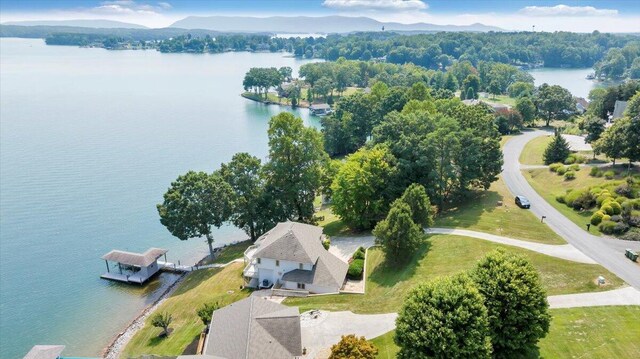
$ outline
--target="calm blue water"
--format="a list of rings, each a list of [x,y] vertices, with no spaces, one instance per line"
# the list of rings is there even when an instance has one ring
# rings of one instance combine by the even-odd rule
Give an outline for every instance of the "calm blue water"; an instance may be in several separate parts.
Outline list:
[[[65,344],[67,355],[94,356],[144,307],[156,298],[159,288],[168,284],[171,275],[164,274],[145,288],[116,284],[98,278],[106,268],[100,256],[113,248],[142,252],[152,246],[168,248],[168,259],[190,264],[207,253],[205,241],[197,239],[183,241],[173,238],[159,222],[155,206],[172,180],[189,169],[212,171],[238,151],[246,151],[263,158],[267,155],[267,126],[269,118],[281,111],[279,107],[262,105],[241,98],[243,75],[252,66],[290,66],[296,70],[304,61],[277,54],[228,53],[215,55],[163,54],[154,51],[109,51],[98,49],[46,46],[42,40],[1,38],[0,47],[0,358],[20,358],[35,344]],[[226,243],[246,238],[241,231],[227,227],[216,232],[216,243]],[[317,126],[318,122],[304,110],[296,111],[307,124]]]
[[[591,90],[598,87],[606,87],[616,85],[616,82],[603,82],[585,79],[587,75],[594,72],[593,68],[573,69],[549,68],[539,68],[528,71],[534,78],[535,86],[539,86],[545,83],[552,85],[559,85],[570,91],[574,96],[586,98]]]

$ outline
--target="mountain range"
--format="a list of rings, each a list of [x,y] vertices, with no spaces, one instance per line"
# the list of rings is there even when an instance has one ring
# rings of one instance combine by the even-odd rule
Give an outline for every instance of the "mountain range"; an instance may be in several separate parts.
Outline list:
[[[476,23],[471,25],[439,25],[424,23],[403,24],[392,22],[382,22],[366,17],[326,16],[319,17],[299,16],[278,16],[264,17],[232,16],[189,16],[174,23],[169,27],[189,29],[205,29],[226,32],[272,32],[295,33],[342,33],[358,31],[380,31],[384,26],[384,30],[437,32],[442,31],[465,31],[474,32],[505,31],[500,28]]]
[[[301,16],[281,16],[261,17],[239,16],[190,16],[172,23],[169,28],[212,30],[222,32],[244,32],[249,33],[260,32],[293,33],[345,33],[359,31],[376,31],[385,30],[415,32],[436,32],[445,31],[458,32],[463,31],[474,32],[505,31],[500,28],[477,23],[469,25],[439,25],[424,23],[405,24],[392,22],[382,22],[366,17],[328,16],[317,17]],[[123,29],[147,29],[147,27],[137,24],[108,20],[97,19],[95,20],[54,20],[6,22],[2,25],[33,26],[54,26]]]
[[[29,26],[65,26],[74,27],[97,28],[118,28],[141,29],[147,29],[147,27],[137,24],[117,21],[97,19],[93,20],[85,19],[79,19],[77,20],[51,20],[21,21],[5,22],[1,24],[6,25]]]

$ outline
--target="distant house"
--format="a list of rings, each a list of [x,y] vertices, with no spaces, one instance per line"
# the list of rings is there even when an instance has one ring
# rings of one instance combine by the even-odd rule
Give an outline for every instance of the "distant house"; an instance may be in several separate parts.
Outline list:
[[[61,354],[65,347],[66,346],[60,345],[35,345],[22,359],[57,359],[61,358]]]
[[[280,223],[259,238],[256,243],[245,251],[245,260],[248,264],[243,272],[248,287],[269,287],[273,285],[279,289],[295,290],[310,293],[338,293],[343,286],[349,265],[323,248],[322,242],[325,238],[320,227],[289,221]]]
[[[576,100],[576,106],[577,112],[581,114],[585,113],[588,108],[589,104],[589,102],[585,99],[581,97],[578,97],[574,100]]]
[[[462,100],[462,103],[469,106],[484,104],[488,106],[492,109],[493,112],[502,114],[508,112],[511,108],[509,105],[503,104],[484,101],[479,100],[475,99],[465,99],[467,100]]]
[[[301,332],[299,312],[297,307],[288,307],[257,296],[250,297],[231,304],[213,312],[212,319],[203,352],[205,356],[210,356],[213,358],[244,359],[294,358],[302,356]]]
[[[612,116],[611,114],[611,119],[612,121],[623,117],[625,111],[627,106],[627,101],[622,101],[616,100],[616,101],[614,105],[614,110]]]
[[[166,260],[167,249],[152,248],[141,254],[117,250],[113,250],[101,257],[105,260],[107,271],[100,278],[124,282],[141,284],[145,282],[156,273],[160,270],[158,263],[158,259],[164,255]],[[116,263],[117,267],[113,272],[108,262]]]
[[[331,109],[330,105],[324,103],[322,104],[312,104],[309,108],[312,114],[318,116],[322,116],[327,115],[331,113]]]

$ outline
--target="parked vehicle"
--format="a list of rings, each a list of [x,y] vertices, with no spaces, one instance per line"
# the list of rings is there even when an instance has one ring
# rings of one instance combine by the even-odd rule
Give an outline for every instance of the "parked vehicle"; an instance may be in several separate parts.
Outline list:
[[[521,208],[528,209],[529,209],[531,205],[529,201],[526,197],[519,195],[515,197],[515,204]]]

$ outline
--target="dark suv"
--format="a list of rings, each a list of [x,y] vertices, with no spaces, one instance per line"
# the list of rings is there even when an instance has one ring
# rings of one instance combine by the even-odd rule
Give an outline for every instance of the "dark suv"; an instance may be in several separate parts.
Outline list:
[[[518,195],[518,196],[515,197],[515,204],[521,208],[529,209],[530,207],[530,203],[528,199],[526,197]]]

